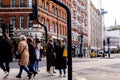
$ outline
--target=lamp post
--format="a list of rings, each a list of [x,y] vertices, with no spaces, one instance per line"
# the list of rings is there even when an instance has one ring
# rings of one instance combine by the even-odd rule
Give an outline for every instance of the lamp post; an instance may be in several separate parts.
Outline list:
[[[108,58],[110,58],[110,38],[108,36],[107,40],[108,48]]]
[[[103,41],[103,57],[105,57],[105,38]]]
[[[72,56],[71,52],[72,46],[72,39],[71,34],[72,36],[71,29],[72,31],[71,24],[71,12],[70,8],[59,0],[52,0],[53,2],[62,7],[66,10],[67,14],[67,33],[68,47],[68,80],[72,80]]]
[[[80,46],[79,49],[80,47],[80,52],[79,57],[82,57],[83,56],[82,49],[83,39],[83,35],[82,34],[79,36],[78,37],[79,40],[77,41],[80,41]]]

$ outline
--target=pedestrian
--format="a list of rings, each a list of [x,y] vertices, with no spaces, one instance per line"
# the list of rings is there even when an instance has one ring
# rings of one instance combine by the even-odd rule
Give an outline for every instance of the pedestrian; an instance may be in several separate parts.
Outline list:
[[[27,38],[23,35],[21,35],[20,38],[20,42],[18,44],[18,54],[21,54],[21,57],[18,61],[18,65],[20,66],[20,70],[17,76],[15,77],[17,78],[21,78],[22,71],[25,70],[27,73],[30,80],[32,75],[32,74],[29,70],[27,66],[28,66],[29,60],[29,53],[28,49]]]
[[[38,43],[36,43],[35,50],[36,60],[35,65],[35,69],[38,73],[40,71],[39,68],[39,61],[41,61],[40,48],[40,42]]]
[[[63,56],[63,52],[65,48],[65,46],[61,40],[58,40],[58,45],[56,47],[56,64],[55,68],[59,70],[60,77],[62,77],[62,69],[64,74],[63,77],[66,77],[66,73],[67,63],[67,59],[66,58],[68,57]]]
[[[55,63],[55,53],[54,55],[55,51],[53,41],[53,40],[54,39],[50,38],[47,44],[46,49],[47,63],[47,70],[49,74],[50,72],[50,75],[53,75],[54,71]]]
[[[0,65],[3,70],[5,73],[4,79],[5,78],[9,75],[10,70],[10,66],[9,65],[11,61],[12,63],[12,51],[11,53],[12,47],[12,41],[9,37],[8,34],[3,34],[2,39],[0,45],[0,59],[1,57],[0,61]]]
[[[28,67],[31,73],[32,72],[33,73],[33,77],[37,76],[35,75],[38,74],[36,70],[35,72],[35,64],[37,60],[36,57],[34,45],[34,41],[33,38],[29,38],[27,39],[29,51],[29,63]]]

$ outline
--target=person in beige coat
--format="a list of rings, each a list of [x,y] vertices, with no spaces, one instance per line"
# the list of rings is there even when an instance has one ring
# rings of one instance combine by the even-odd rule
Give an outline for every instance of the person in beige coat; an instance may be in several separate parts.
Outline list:
[[[18,45],[18,53],[22,55],[21,56],[21,57],[18,62],[19,66],[20,66],[20,70],[18,76],[17,74],[16,78],[21,78],[21,76],[23,69],[27,72],[29,79],[31,78],[32,74],[29,70],[27,66],[28,66],[29,62],[29,54],[27,41],[26,37],[23,35],[20,36],[20,41]],[[23,54],[21,54],[21,53],[22,53]]]

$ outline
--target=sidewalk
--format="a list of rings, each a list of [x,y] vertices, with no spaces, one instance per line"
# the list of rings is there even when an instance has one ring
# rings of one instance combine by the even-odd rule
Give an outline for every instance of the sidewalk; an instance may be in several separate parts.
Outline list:
[[[34,77],[31,78],[31,80],[68,80],[68,75],[67,73],[66,77],[60,77],[59,74],[58,70],[56,70],[56,73],[52,76],[49,75],[46,70],[46,66],[42,67],[39,68],[40,72],[38,72],[38,74]],[[17,73],[18,75],[19,70],[18,66],[17,68],[11,68],[10,71],[8,78],[6,79],[2,78],[4,77],[4,73],[0,67],[0,80],[28,80],[28,78],[26,73],[23,69],[22,77],[21,75],[22,78],[21,79],[17,78],[16,77]],[[75,72],[71,73],[73,74],[73,79],[71,80],[87,80],[85,78],[81,77]],[[76,58],[76,60],[79,60],[79,58]],[[44,57],[43,59],[45,59]],[[79,63],[79,62],[78,61],[78,63]],[[77,66],[77,65],[76,64],[76,66]]]
[[[34,77],[31,78],[31,80],[68,80],[68,75],[65,76],[67,77],[59,77],[59,73],[56,69],[56,73],[53,75],[52,76],[47,73],[46,71],[46,67],[43,67],[39,68],[40,72]],[[14,69],[12,68],[9,75],[6,79],[2,78],[4,77],[4,73],[0,68],[0,80],[28,80],[28,79],[27,75],[25,71],[23,71],[22,78],[18,79],[20,78],[16,78],[16,76],[18,73],[19,69],[18,68]],[[73,79],[71,80],[86,80],[86,79],[82,77],[78,77],[78,75],[77,74],[73,72]]]
[[[56,69],[56,74],[52,75],[54,76],[49,75],[46,71],[46,67],[42,67],[38,69],[41,71],[39,72],[38,73],[35,77],[30,78],[32,79],[30,80],[67,80],[67,76],[65,77],[59,77],[59,74],[57,70]],[[22,78],[20,79],[19,78],[17,79],[16,76],[18,74],[19,70],[19,68],[15,68],[15,69],[12,68],[8,77],[9,78],[4,79],[3,76],[4,78],[4,72],[3,72],[1,68],[0,70],[0,80],[22,80],[28,80],[28,79],[27,75],[25,71],[23,71]]]

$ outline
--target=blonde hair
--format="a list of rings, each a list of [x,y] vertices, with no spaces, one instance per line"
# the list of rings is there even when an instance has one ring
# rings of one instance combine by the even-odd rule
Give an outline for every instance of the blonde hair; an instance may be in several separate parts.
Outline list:
[[[26,40],[27,42],[27,37],[26,39],[25,35],[21,35],[20,38],[20,40]]]

